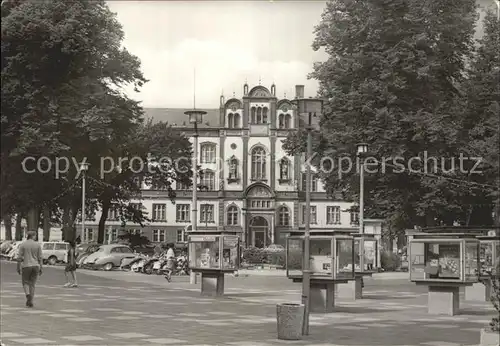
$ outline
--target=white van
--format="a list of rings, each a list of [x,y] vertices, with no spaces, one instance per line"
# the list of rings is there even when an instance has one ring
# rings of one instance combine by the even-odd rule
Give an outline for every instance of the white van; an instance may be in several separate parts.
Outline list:
[[[63,242],[59,242],[42,242],[42,252],[43,260],[50,265],[54,265],[57,263],[67,263],[67,254],[70,247],[69,243]]]

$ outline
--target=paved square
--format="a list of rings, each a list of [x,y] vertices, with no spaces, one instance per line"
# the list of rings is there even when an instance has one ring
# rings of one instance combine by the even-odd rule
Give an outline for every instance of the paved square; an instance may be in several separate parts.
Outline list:
[[[358,346],[362,345],[383,346],[438,346],[478,345],[479,331],[488,324],[494,313],[490,304],[461,302],[461,314],[457,316],[431,316],[427,314],[426,295],[423,289],[405,281],[382,283],[367,280],[363,299],[355,301],[337,299],[337,311],[329,314],[311,314],[310,335],[297,342],[276,340],[276,304],[280,302],[300,302],[300,287],[284,278],[263,278],[255,277],[226,279],[226,297],[218,299],[200,297],[199,286],[195,288],[187,282],[187,278],[180,278],[170,284],[160,276],[118,272],[93,272],[79,271],[80,288],[70,290],[59,285],[64,282],[63,272],[58,268],[47,268],[38,285],[34,309],[25,308],[19,278],[12,263],[2,263],[1,280],[2,341],[8,345],[113,345],[248,346],[307,345],[312,346]],[[23,328],[26,324],[30,326],[29,332]]]

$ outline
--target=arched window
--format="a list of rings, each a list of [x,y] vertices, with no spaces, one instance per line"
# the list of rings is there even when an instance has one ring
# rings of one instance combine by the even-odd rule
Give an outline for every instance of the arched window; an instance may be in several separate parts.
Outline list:
[[[288,114],[280,114],[279,119],[279,128],[282,129],[286,129],[290,128],[291,122],[291,116]]]
[[[251,157],[252,162],[251,169],[251,178],[254,180],[262,180],[266,179],[266,153],[263,147],[257,147],[252,150]]]
[[[229,182],[233,182],[237,180],[239,176],[239,162],[237,158],[233,156],[229,160],[229,173],[228,178]]]
[[[238,207],[233,205],[234,206],[230,206],[227,210],[227,225],[234,226],[238,225],[239,214]]]
[[[216,145],[212,143],[205,143],[201,145],[201,152],[200,163],[215,163],[216,161],[216,157],[215,152],[216,154]]]
[[[251,123],[254,124],[256,123],[256,109],[257,108],[253,107],[251,109]]]
[[[289,226],[290,224],[290,214],[289,209],[285,206],[281,206],[278,211],[279,226]]]
[[[267,124],[268,109],[269,108],[265,107],[263,108],[262,121],[263,124]]]
[[[215,190],[215,174],[213,171],[209,170],[205,170],[201,173],[200,182],[201,188],[206,190],[211,191]]]
[[[240,126],[240,115],[238,113],[234,113],[236,114],[233,114],[233,128],[239,128]]]
[[[263,108],[259,107],[257,109],[256,124],[261,124],[262,122],[262,109]]]
[[[229,113],[228,116],[228,128],[233,128],[234,126],[234,115],[233,113]]]
[[[279,180],[285,182],[283,181],[288,181],[291,179],[290,176],[290,161],[286,158],[282,158],[280,161],[279,165],[280,171],[280,176]]]

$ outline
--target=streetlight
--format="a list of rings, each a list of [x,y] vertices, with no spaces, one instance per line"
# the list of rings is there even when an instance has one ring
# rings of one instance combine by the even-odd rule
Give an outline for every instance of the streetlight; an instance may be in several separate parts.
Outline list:
[[[207,112],[199,110],[194,109],[183,113],[189,117],[189,123],[194,125],[195,132],[193,138],[193,145],[194,147],[192,168],[193,170],[193,181],[192,204],[192,210],[191,221],[192,227],[191,231],[195,232],[197,228],[197,196],[198,174],[197,168],[198,164],[198,124],[202,124],[202,118]],[[196,284],[196,273],[191,270],[190,277],[190,284]]]
[[[364,156],[368,150],[368,145],[365,143],[358,143],[357,146],[357,154],[360,160],[360,182],[359,205],[359,233],[364,235]]]
[[[85,162],[82,162],[80,166],[80,170],[82,173],[82,211],[81,216],[82,214],[81,233],[81,238],[85,238],[85,222],[86,214],[85,210],[86,186],[86,173],[88,169],[89,164]]]
[[[305,226],[304,245],[303,272],[302,303],[304,304],[305,312],[303,328],[303,335],[308,335],[309,333],[310,296],[310,283],[311,279],[310,264],[310,217],[311,187],[311,168],[309,164],[306,164],[306,199]],[[312,118],[322,114],[323,100],[310,98],[309,99],[301,98],[296,100],[299,116],[306,115],[308,116],[308,122],[306,127],[307,131],[307,142],[306,161],[312,157]]]

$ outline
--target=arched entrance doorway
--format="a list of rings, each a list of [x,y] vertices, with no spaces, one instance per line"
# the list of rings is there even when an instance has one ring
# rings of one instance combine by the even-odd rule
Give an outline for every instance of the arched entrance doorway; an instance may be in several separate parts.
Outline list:
[[[252,246],[259,248],[264,248],[271,243],[268,237],[269,231],[269,226],[268,222],[264,217],[260,216],[256,216],[251,219],[249,226],[250,233],[251,237]]]

